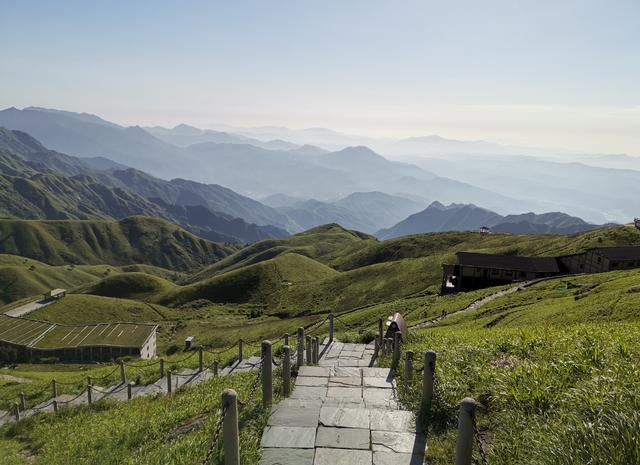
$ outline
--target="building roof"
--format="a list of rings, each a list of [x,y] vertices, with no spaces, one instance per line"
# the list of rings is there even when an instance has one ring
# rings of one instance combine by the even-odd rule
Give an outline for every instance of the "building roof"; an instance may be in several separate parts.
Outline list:
[[[560,271],[557,261],[554,257],[526,257],[507,255],[498,255],[477,253],[465,252],[458,252],[457,255],[459,265],[476,267],[502,269],[507,270],[535,272],[555,273],[559,273]]]
[[[640,260],[640,246],[622,246],[618,247],[605,247],[594,249],[597,252],[603,255],[611,260]]]

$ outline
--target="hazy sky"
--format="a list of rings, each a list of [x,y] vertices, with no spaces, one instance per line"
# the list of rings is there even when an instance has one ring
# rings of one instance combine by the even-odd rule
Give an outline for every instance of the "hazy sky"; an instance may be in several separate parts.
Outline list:
[[[367,135],[397,137],[436,134],[451,138],[484,139],[518,145],[564,148],[577,151],[640,154],[640,0],[500,0],[434,1],[426,0],[218,1],[26,1],[0,0],[0,107],[34,105],[95,113],[122,124],[171,125],[183,122],[206,127],[218,123],[246,126],[284,125],[296,128],[318,126]]]

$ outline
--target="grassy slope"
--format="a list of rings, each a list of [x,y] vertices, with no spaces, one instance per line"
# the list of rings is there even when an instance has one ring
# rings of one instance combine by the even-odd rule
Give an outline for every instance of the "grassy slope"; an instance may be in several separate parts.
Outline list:
[[[634,438],[640,426],[637,363],[640,352],[640,293],[628,292],[640,279],[640,271],[625,271],[550,281],[496,300],[476,311],[451,316],[436,327],[418,331],[412,335],[405,349],[421,354],[428,349],[438,352],[437,376],[443,393],[436,401],[429,425],[431,438],[429,456],[433,464],[448,464],[455,448],[455,410],[446,409],[446,403],[455,404],[468,394],[482,402],[485,407],[479,414],[479,424],[490,450],[489,462],[493,464],[618,464],[639,463],[640,447]],[[418,412],[419,380],[401,380],[399,389],[404,400]]]
[[[234,251],[233,247],[214,243],[197,237],[170,223],[156,218],[131,217],[118,221],[76,221],[0,220],[0,252],[32,258],[52,265],[83,264],[103,264],[118,265],[147,264],[180,271],[193,270],[225,257]]]
[[[80,286],[95,282],[103,278],[122,273],[140,272],[166,279],[177,280],[182,277],[182,273],[172,271],[149,265],[131,265],[119,267],[108,265],[66,265],[56,266],[48,265],[39,261],[14,255],[0,254],[0,304],[4,304],[17,301],[28,297],[33,298],[53,288],[60,288],[73,289]]]

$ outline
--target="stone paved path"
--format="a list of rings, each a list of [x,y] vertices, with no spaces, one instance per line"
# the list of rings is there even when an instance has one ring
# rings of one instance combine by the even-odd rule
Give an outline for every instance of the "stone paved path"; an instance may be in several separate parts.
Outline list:
[[[396,385],[391,369],[373,367],[374,345],[348,344],[337,341],[323,346],[323,354],[318,366],[305,366],[300,368],[294,389],[290,397],[274,406],[261,440],[262,458],[258,465],[416,465],[423,464],[426,445],[425,436],[416,430],[413,413],[402,409],[397,400]]]

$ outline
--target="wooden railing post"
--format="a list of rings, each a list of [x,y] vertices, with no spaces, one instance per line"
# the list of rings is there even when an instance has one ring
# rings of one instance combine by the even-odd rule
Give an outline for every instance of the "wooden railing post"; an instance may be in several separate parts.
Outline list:
[[[262,354],[263,358],[262,369],[262,387],[263,407],[267,408],[271,406],[272,402],[273,392],[272,385],[273,387],[272,378],[272,344],[269,340],[262,341]]]
[[[289,346],[289,335],[290,334],[286,333],[284,335],[284,346]]]
[[[392,366],[397,369],[400,361],[401,353],[402,334],[399,330],[394,333],[393,346],[393,355]]]
[[[54,414],[55,413],[59,412],[58,411],[58,404],[57,400],[54,399],[52,403],[53,407]]]
[[[198,371],[201,372],[202,372],[204,368],[203,365],[203,347],[201,346],[199,346],[198,351]]]
[[[436,354],[434,351],[427,351],[424,356],[424,365],[422,389],[422,397],[423,407],[428,411],[431,407],[433,396],[435,374]]]
[[[312,351],[311,336],[307,335],[305,338],[306,360],[306,364],[311,366],[312,362]]]
[[[119,361],[120,367],[120,372],[121,384],[125,384],[126,382],[126,375],[124,361],[122,360]]]
[[[297,331],[297,366],[300,367],[304,364],[304,327],[299,327]]]
[[[329,343],[333,342],[334,338],[334,317],[333,313],[330,313],[329,316]]]
[[[471,465],[472,461],[472,455],[474,436],[473,419],[476,409],[479,404],[472,398],[464,398],[459,405],[458,435],[456,447],[456,465]]]
[[[378,334],[381,345],[383,345],[384,338],[383,327],[383,319],[381,318],[379,318],[378,323]],[[383,349],[383,353],[384,355],[384,351]]]
[[[314,337],[311,342],[312,346],[312,364],[314,364],[314,365],[318,363],[318,337]]]
[[[409,382],[412,380],[413,376],[413,358],[414,354],[413,351],[407,351],[405,354],[404,375],[404,378],[405,382]]]
[[[172,374],[171,370],[168,370],[167,373],[167,394],[169,394],[169,396],[172,392]]]
[[[134,384],[133,382],[129,382],[127,385],[127,399],[130,400],[132,399],[132,387]]]
[[[225,413],[223,420],[223,452],[225,465],[240,465],[239,437],[238,418],[237,393],[232,389],[227,389],[222,392],[222,408]]]
[[[161,379],[163,378],[165,373],[164,372],[164,360],[162,357],[159,362],[160,378]]]
[[[52,379],[51,386],[52,384],[52,397],[55,398],[56,398],[58,394],[57,389],[57,383],[55,379]]]
[[[21,392],[20,395],[20,408],[22,411],[26,410],[26,400],[24,392]]]
[[[374,356],[376,359],[379,355],[380,351],[380,343],[379,338],[377,335],[374,339]]]
[[[213,372],[214,376],[218,376],[219,362],[216,360],[214,360],[213,365]]]
[[[92,386],[93,385],[89,384],[87,386],[87,401],[89,405],[92,404]]]
[[[243,348],[244,342],[242,338],[241,337],[238,341],[238,360],[240,363],[243,359]]]
[[[283,348],[283,359],[282,363],[283,371],[283,395],[286,399],[290,394],[290,389],[291,367],[291,349],[287,344]]]
[[[20,412],[19,405],[18,403],[14,403],[14,416],[16,421],[19,421],[20,419]]]

